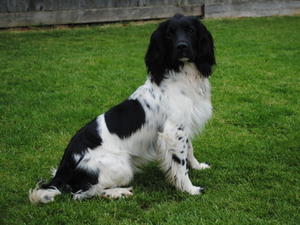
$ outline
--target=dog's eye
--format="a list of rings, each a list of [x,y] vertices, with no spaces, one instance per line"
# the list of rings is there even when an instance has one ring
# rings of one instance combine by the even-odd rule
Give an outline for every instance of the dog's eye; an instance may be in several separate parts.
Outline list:
[[[188,34],[189,32],[190,34],[194,33],[194,29],[192,28],[188,28],[187,32],[188,30]]]
[[[175,34],[175,30],[173,29],[168,29],[167,33],[167,37],[169,38],[173,38],[171,37]]]
[[[169,34],[167,35],[171,35],[175,33],[174,29],[170,28],[167,33]]]

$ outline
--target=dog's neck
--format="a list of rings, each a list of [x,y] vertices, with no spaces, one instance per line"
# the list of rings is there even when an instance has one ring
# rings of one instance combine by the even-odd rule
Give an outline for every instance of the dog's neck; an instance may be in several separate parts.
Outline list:
[[[180,82],[185,81],[195,82],[199,82],[201,80],[206,79],[200,72],[197,68],[195,64],[192,62],[186,62],[178,69],[180,70],[168,70],[165,74],[165,82],[168,82],[168,80]],[[161,82],[164,83],[164,80]]]

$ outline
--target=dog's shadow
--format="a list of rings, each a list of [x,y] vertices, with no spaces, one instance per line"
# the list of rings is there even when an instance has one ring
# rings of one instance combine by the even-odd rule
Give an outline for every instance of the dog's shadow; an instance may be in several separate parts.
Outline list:
[[[136,198],[143,200],[146,198],[151,201],[156,203],[168,201],[181,201],[185,199],[187,194],[176,190],[174,187],[169,184],[164,175],[159,168],[157,164],[153,163],[143,168],[142,171],[136,174],[132,183],[133,189],[136,194]]]

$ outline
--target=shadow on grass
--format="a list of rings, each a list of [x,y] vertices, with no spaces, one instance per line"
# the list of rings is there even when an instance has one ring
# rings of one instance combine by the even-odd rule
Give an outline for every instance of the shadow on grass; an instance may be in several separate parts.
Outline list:
[[[131,184],[137,194],[137,198],[143,198],[145,201],[144,197],[150,200],[152,199],[154,203],[159,203],[169,201],[181,201],[186,199],[187,194],[176,190],[171,184],[169,184],[164,175],[161,171],[156,163],[152,163],[144,168],[140,173],[136,174],[132,183]]]

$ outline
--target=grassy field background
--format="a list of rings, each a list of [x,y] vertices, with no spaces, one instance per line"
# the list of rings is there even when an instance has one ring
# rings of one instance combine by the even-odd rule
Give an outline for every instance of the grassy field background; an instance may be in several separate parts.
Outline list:
[[[191,171],[192,182],[207,188],[206,194],[198,196],[191,196],[177,191],[166,183],[161,172],[152,164],[136,177],[133,183],[135,195],[130,199],[111,200],[96,198],[81,202],[72,200],[68,194],[57,197],[55,202],[47,205],[31,205],[27,197],[29,189],[34,187],[37,181],[50,178],[50,169],[57,165],[69,140],[78,129],[93,118],[126,98],[145,80],[146,74],[143,59],[150,36],[158,23],[154,23],[66,28],[0,31],[0,178],[0,224],[169,224],[300,224],[300,51],[300,16],[290,17],[280,17],[241,19],[205,20],[205,24],[214,36],[216,46],[217,66],[212,77],[214,115],[202,134],[193,142],[198,160],[212,163],[212,169],[204,171]]]

